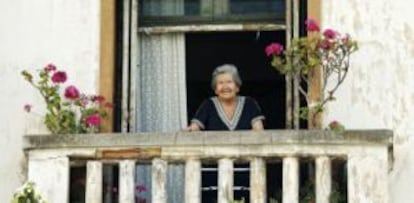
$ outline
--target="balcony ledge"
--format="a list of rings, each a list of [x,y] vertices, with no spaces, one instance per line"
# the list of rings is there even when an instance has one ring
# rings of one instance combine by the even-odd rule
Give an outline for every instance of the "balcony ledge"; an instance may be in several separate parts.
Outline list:
[[[181,146],[223,146],[228,145],[232,146],[249,145],[262,145],[266,144],[277,145],[371,145],[391,145],[393,134],[391,130],[380,129],[378,130],[350,130],[340,133],[327,130],[267,130],[258,132],[254,131],[215,131],[193,132],[146,133],[115,133],[93,134],[59,135],[28,135],[24,137],[24,150],[41,149],[66,148],[107,148],[128,147],[132,146],[137,147]]]

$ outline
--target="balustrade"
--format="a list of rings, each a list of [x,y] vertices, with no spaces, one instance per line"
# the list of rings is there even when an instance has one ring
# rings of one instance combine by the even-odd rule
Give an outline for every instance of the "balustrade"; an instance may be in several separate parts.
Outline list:
[[[152,164],[152,173],[151,200],[156,203],[168,203],[167,188],[166,190],[168,162],[182,162],[185,166],[184,195],[186,203],[201,203],[201,174],[203,160],[215,160],[218,164],[218,203],[226,203],[233,200],[234,178],[234,164],[236,160],[250,161],[250,203],[263,203],[268,202],[266,183],[266,160],[277,158],[282,160],[283,168],[283,189],[282,198],[284,203],[299,203],[299,162],[302,157],[313,158],[315,166],[316,201],[322,203],[328,203],[332,187],[331,172],[331,160],[340,157],[346,160],[348,173],[348,202],[388,202],[388,184],[387,180],[389,164],[388,155],[392,137],[391,131],[383,130],[355,131],[349,131],[339,134],[329,131],[310,131],[270,130],[261,132],[246,131],[228,132],[197,132],[122,134],[55,136],[26,136],[24,148],[28,159],[28,179],[34,181],[50,202],[67,202],[69,191],[69,171],[72,163],[80,160],[86,163],[87,172],[85,198],[87,203],[102,202],[103,174],[103,164],[107,162],[119,164],[119,202],[126,203],[135,202],[135,171],[137,162],[147,161]]]

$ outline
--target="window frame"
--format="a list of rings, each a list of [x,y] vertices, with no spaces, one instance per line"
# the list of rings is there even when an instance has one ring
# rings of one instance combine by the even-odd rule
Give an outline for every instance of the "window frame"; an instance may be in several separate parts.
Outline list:
[[[100,80],[99,87],[99,93],[104,96],[111,102],[120,100],[115,105],[122,106],[113,111],[122,111],[120,116],[121,120],[113,120],[112,113],[114,113],[109,111],[108,132],[113,131],[115,123],[120,123],[121,129],[118,131],[127,132],[134,132],[134,126],[130,125],[140,118],[133,114],[132,110],[135,109],[135,99],[138,95],[135,94],[135,88],[139,81],[135,80],[131,80],[130,76],[136,73],[136,69],[130,67],[139,67],[139,60],[130,56],[137,56],[139,53],[137,49],[131,49],[131,47],[138,47],[138,34],[132,35],[129,33],[138,33],[142,32],[149,33],[188,32],[232,31],[273,30],[286,30],[287,39],[285,43],[290,43],[291,37],[298,36],[298,21],[297,12],[292,15],[286,15],[286,24],[270,23],[242,23],[226,24],[204,25],[166,26],[138,27],[138,0],[123,0],[123,9],[122,16],[123,20],[122,33],[123,45],[121,50],[115,47],[117,33],[119,33],[115,27],[115,21],[117,13],[115,11],[116,0],[101,0],[101,30],[100,65],[99,76]],[[320,76],[318,68],[314,70],[316,74],[308,88],[311,100],[316,100],[320,95]],[[307,1],[307,9],[308,15],[320,22],[321,16],[321,0]],[[292,105],[292,98],[286,98],[287,111],[286,114],[286,128],[298,128],[293,119],[294,115],[294,106],[297,104]],[[122,88],[122,98],[114,98],[115,86],[116,83],[121,83]],[[117,71],[122,73],[121,81],[116,81],[115,76]],[[297,6],[300,0],[293,0],[293,7]],[[287,84],[292,84],[292,78],[286,78]],[[292,92],[292,87],[287,87],[287,92]],[[321,124],[322,117],[316,118]],[[287,3],[292,1],[286,0]],[[123,54],[115,54],[121,52]],[[115,61],[123,61],[120,63]]]
[[[138,23],[144,27],[161,26],[194,25],[225,24],[242,23],[240,24],[251,23],[261,23],[265,22],[279,24],[283,24],[286,16],[283,12],[279,13],[249,13],[245,14],[235,13],[231,13],[230,8],[231,5],[230,0],[204,0],[199,3],[200,8],[199,15],[152,15],[139,15],[144,12],[138,7]],[[136,0],[139,2],[141,0]]]

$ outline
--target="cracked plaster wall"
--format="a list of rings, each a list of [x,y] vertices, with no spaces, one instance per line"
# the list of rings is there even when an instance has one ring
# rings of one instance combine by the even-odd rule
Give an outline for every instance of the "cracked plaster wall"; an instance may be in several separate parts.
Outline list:
[[[390,201],[399,203],[410,202],[412,189],[414,185],[414,75],[414,13],[412,9],[414,5],[413,1],[397,0],[390,1],[386,0],[369,1],[349,0],[323,0],[321,12],[322,20],[322,28],[333,28],[343,32],[347,32],[359,41],[359,51],[352,56],[351,69],[349,75],[344,84],[340,88],[336,95],[337,100],[330,105],[326,111],[324,122],[326,126],[331,120],[337,120],[343,123],[348,129],[372,129],[385,128],[394,130],[394,154],[395,160],[389,178]]]
[[[20,73],[24,68],[33,71],[42,68],[49,63],[54,63],[60,68],[67,70],[68,76],[68,84],[72,84],[89,93],[96,93],[98,85],[99,47],[99,21],[100,15],[99,11],[100,5],[98,0],[38,0],[34,1],[16,0],[1,0],[0,5],[1,10],[0,15],[0,107],[0,152],[1,156],[0,163],[0,202],[9,202],[13,191],[23,182],[25,170],[23,166],[27,163],[23,160],[22,145],[22,138],[23,134],[41,133],[46,131],[42,126],[41,115],[44,111],[42,99],[35,90],[28,83],[24,81]],[[27,114],[22,110],[25,103],[33,105],[33,114]]]

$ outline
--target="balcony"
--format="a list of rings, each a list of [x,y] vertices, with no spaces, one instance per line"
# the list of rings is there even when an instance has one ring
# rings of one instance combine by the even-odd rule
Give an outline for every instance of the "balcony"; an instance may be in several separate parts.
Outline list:
[[[119,164],[119,202],[126,203],[135,202],[135,177],[136,163],[144,161],[152,164],[151,180],[152,178],[151,197],[153,203],[168,203],[166,188],[168,162],[180,162],[185,165],[184,196],[186,203],[201,203],[201,163],[205,160],[216,160],[218,164],[218,202],[223,203],[233,201],[234,161],[243,160],[250,162],[250,203],[263,203],[268,202],[266,192],[266,161],[275,158],[282,160],[282,179],[283,184],[282,199],[284,203],[292,203],[299,202],[299,172],[300,159],[304,157],[311,158],[315,165],[316,202],[327,203],[331,192],[331,160],[340,158],[346,161],[347,169],[347,196],[348,202],[388,202],[388,174],[391,163],[389,153],[392,143],[392,132],[388,130],[359,130],[336,133],[330,131],[288,130],[269,130],[260,132],[247,131],[225,132],[194,132],[107,134],[60,136],[26,136],[24,146],[28,161],[28,180],[34,181],[47,200],[51,202],[68,202],[69,196],[69,174],[71,165],[77,160],[82,160],[86,165],[86,191],[85,198],[87,203],[102,202],[103,174],[103,164],[109,162]]]

